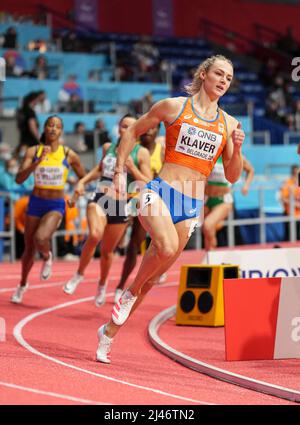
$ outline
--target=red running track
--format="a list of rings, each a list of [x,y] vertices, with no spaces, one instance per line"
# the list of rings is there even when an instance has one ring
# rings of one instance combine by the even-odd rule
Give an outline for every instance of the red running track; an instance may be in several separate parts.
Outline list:
[[[109,366],[95,361],[95,353],[97,346],[97,328],[110,317],[112,306],[113,292],[120,274],[123,258],[116,258],[111,273],[106,304],[100,308],[96,308],[93,302],[99,268],[98,260],[94,260],[88,268],[85,282],[80,285],[75,295],[69,296],[63,293],[62,286],[75,271],[77,263],[71,262],[55,262],[53,277],[45,283],[39,281],[40,263],[35,264],[30,276],[31,289],[25,294],[23,305],[12,305],[9,300],[19,279],[20,264],[1,264],[2,283],[0,290],[0,316],[6,320],[6,342],[0,342],[0,404],[149,404],[153,405],[224,404],[294,404],[284,400],[259,393],[217,380],[188,369],[164,356],[155,349],[149,341],[147,332],[149,323],[159,312],[176,303],[180,266],[185,263],[199,263],[204,253],[193,251],[185,251],[169,272],[167,283],[154,287],[141,306],[120,332],[113,345],[112,362]],[[190,341],[185,347],[185,330],[180,327],[180,335],[169,325],[162,331],[184,350],[188,346],[189,350],[202,350],[201,344],[191,348]],[[215,344],[220,345],[219,335],[212,343],[211,348],[213,353]],[[265,373],[270,373],[264,365]]]

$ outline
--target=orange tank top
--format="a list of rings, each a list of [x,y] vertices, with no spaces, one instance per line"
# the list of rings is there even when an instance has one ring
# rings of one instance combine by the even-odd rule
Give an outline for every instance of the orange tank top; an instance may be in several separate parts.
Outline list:
[[[210,121],[200,117],[195,111],[193,103],[193,98],[189,97],[185,102],[181,112],[174,122],[166,128],[166,137],[165,162],[179,164],[198,171],[208,177],[212,170],[218,158],[221,154],[224,148],[228,136],[227,131],[227,127],[224,113],[219,107],[216,119]]]

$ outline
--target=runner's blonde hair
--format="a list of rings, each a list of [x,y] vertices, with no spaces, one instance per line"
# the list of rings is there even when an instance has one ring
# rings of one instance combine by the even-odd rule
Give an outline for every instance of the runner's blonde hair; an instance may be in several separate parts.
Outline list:
[[[228,62],[233,68],[233,64],[231,60],[222,55],[218,54],[210,57],[203,61],[198,67],[194,75],[193,80],[190,84],[184,86],[184,90],[186,91],[188,95],[192,96],[199,92],[200,89],[202,84],[202,79],[200,78],[200,74],[202,71],[207,72],[212,65],[213,65],[216,60],[220,60]]]

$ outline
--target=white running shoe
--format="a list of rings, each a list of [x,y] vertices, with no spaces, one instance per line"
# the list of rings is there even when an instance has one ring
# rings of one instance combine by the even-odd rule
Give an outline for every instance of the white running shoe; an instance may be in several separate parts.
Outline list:
[[[111,349],[111,345],[113,341],[113,338],[110,338],[105,335],[105,332],[107,324],[103,324],[98,330],[98,336],[99,342],[96,354],[96,360],[103,363],[107,363],[107,364],[111,363],[110,356]]]
[[[98,285],[96,297],[95,295],[95,303],[96,307],[100,307],[101,306],[105,303],[106,297],[106,290],[107,284],[103,284],[105,285]]]
[[[72,295],[75,291],[78,285],[83,281],[84,277],[84,276],[81,275],[77,273],[64,285],[63,290],[66,294]]]
[[[12,295],[11,300],[12,303],[19,304],[22,302],[23,296],[26,291],[28,288],[28,284],[27,282],[25,286],[18,285],[14,294]]]
[[[51,251],[49,251],[49,256],[48,260],[44,260],[43,263],[40,276],[41,280],[47,280],[51,277],[52,273],[52,269],[53,259]]]
[[[119,300],[122,294],[123,290],[122,289],[118,289],[118,287],[115,292],[114,304],[115,302],[116,304]]]
[[[116,325],[120,325],[124,324],[127,319],[134,304],[138,297],[137,296],[133,296],[129,290],[125,290],[115,305],[114,305],[112,313],[112,319],[113,321]]]

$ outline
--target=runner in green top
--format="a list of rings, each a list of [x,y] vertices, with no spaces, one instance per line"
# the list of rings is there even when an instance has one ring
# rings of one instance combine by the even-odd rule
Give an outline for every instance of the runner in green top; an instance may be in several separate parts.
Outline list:
[[[204,222],[202,227],[204,238],[204,246],[206,251],[214,249],[217,245],[217,239],[216,234],[223,226],[224,219],[226,220],[233,208],[233,197],[231,193],[231,183],[228,182],[225,177],[222,160],[220,157],[216,163],[211,175],[209,176],[205,190],[206,199],[204,213]],[[242,188],[242,194],[247,195],[251,181],[253,180],[254,170],[249,161],[243,156],[243,169],[246,173],[246,176],[244,184]]]
[[[65,293],[70,294],[74,293],[78,285],[84,278],[84,274],[85,270],[93,256],[98,243],[101,241],[100,272],[100,277],[95,302],[97,308],[105,303],[105,298],[108,274],[112,263],[115,249],[118,245],[123,235],[128,224],[129,215],[128,206],[128,193],[122,194],[116,191],[113,185],[113,178],[115,171],[116,160],[118,145],[108,143],[103,145],[103,157],[100,163],[78,182],[74,192],[75,198],[84,194],[84,187],[88,182],[99,179],[95,192],[91,196],[88,202],[87,209],[87,218],[89,230],[89,234],[82,251],[78,268],[76,273],[65,285],[63,289]],[[151,179],[150,160],[150,156],[148,150],[136,143],[126,163],[127,179],[127,190],[130,189],[130,183],[134,181],[142,182],[144,184]],[[128,127],[133,124],[136,120],[133,116],[127,115],[120,120],[119,129],[120,139]]]

